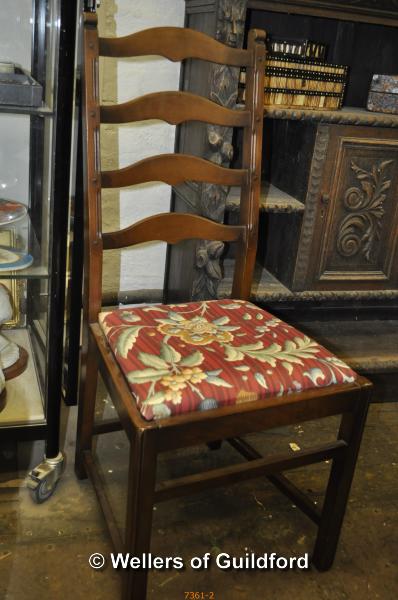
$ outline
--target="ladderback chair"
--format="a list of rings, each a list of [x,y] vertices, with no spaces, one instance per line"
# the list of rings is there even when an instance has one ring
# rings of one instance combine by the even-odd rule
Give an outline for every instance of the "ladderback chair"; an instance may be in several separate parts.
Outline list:
[[[265,32],[253,30],[249,33],[247,50],[232,49],[194,30],[170,27],[151,29],[122,38],[98,39],[96,15],[86,14],[84,28],[83,110],[85,203],[84,324],[76,458],[76,472],[79,477],[90,477],[96,489],[116,550],[138,555],[149,552],[153,504],[163,500],[265,475],[319,526],[311,562],[320,570],[328,569],[333,562],[364,426],[371,385],[318,343],[248,301],[257,245],[262,140]],[[188,238],[225,241],[238,244],[232,299],[173,305],[149,305],[101,312],[102,252],[158,239],[172,245]],[[98,56],[121,57],[160,55],[177,62],[190,58],[247,67],[246,107],[233,110],[185,92],[163,92],[150,94],[120,105],[100,107],[98,96]],[[197,157],[166,154],[149,158],[117,171],[100,171],[100,123],[119,123],[157,118],[176,125],[191,120],[244,129],[242,169],[227,169]],[[192,214],[169,213],[152,216],[116,232],[101,233],[101,188],[129,186],[148,181],[161,181],[173,186],[186,180],[241,186],[240,224],[229,227]],[[123,428],[130,442],[127,512],[124,537],[119,533],[92,452],[93,435],[103,434]],[[337,440],[285,455],[264,457],[241,437],[246,434],[341,414]],[[204,450],[215,441],[226,440],[246,459],[235,465],[156,483],[156,459],[161,452],[203,444]],[[281,472],[328,459],[332,464],[322,511]],[[118,421],[95,423],[94,414],[98,370],[102,375],[118,414]],[[143,600],[146,594],[146,571],[127,570],[123,576],[123,599]]]

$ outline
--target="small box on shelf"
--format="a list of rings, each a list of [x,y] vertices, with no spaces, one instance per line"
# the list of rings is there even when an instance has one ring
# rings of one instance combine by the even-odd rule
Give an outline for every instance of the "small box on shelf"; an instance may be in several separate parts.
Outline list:
[[[376,74],[373,75],[368,98],[367,105],[368,110],[378,112],[392,114],[398,114],[398,75],[380,75]]]
[[[302,108],[324,110],[336,110],[341,108],[346,84],[348,67],[340,65],[331,64],[299,57],[290,57],[277,54],[267,53],[265,73],[264,106],[273,105],[290,108]],[[246,74],[243,67],[240,74],[238,98],[239,102],[245,102],[245,84]]]
[[[37,107],[41,106],[43,97],[43,88],[33,77],[17,65],[13,65],[13,63],[0,63],[0,105],[10,105],[32,107]]]

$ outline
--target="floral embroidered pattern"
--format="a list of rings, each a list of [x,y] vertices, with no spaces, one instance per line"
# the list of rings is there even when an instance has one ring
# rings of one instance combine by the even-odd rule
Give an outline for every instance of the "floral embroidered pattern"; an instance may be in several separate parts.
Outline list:
[[[133,384],[151,383],[143,405],[145,407],[167,402],[177,405],[182,402],[182,391],[188,388],[196,394],[202,401],[206,399],[196,385],[204,381],[216,386],[231,387],[228,382],[219,377],[221,370],[211,371],[204,371],[196,365],[201,365],[204,360],[203,354],[197,351],[183,358],[171,345],[161,342],[160,353],[159,357],[155,355],[142,352],[138,352],[138,357],[142,364],[149,368],[130,371],[127,375],[128,381]],[[160,382],[160,388],[155,392],[156,382]]]
[[[199,345],[207,345],[215,341],[222,343],[232,342],[233,336],[230,331],[235,331],[239,327],[230,327],[225,324],[229,322],[229,317],[222,317],[213,321],[208,321],[203,317],[197,316],[190,320],[183,318],[179,313],[169,313],[169,319],[158,320],[161,324],[157,328],[162,334],[179,337],[182,340],[190,344]]]
[[[148,420],[168,417],[186,412],[208,410],[237,403],[254,401],[269,396],[279,396],[308,389],[354,381],[356,375],[347,365],[313,340],[249,302],[221,300],[168,306],[157,305],[118,310],[100,314],[100,325],[128,382],[141,414]]]

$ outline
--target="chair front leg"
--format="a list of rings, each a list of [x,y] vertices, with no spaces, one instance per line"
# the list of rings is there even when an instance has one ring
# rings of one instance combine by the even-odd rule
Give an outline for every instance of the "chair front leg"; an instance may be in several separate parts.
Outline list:
[[[98,354],[95,342],[89,331],[88,336],[87,351],[82,355],[78,415],[76,444],[75,465],[75,471],[78,478],[83,479],[87,477],[86,470],[84,466],[84,451],[91,450],[92,446],[92,441],[94,421],[98,374]]]
[[[136,431],[131,443],[129,473],[125,539],[125,552],[142,559],[142,555],[149,553],[150,547],[156,476],[156,468],[157,458],[154,431]],[[145,600],[148,574],[147,570],[140,570],[127,569],[123,574],[122,600]]]
[[[362,398],[353,412],[343,414],[338,437],[346,441],[348,445],[342,456],[333,460],[325,497],[320,524],[312,558],[312,564],[320,571],[326,571],[332,566],[336,552],[355,468],[367,414],[369,389],[364,389]]]

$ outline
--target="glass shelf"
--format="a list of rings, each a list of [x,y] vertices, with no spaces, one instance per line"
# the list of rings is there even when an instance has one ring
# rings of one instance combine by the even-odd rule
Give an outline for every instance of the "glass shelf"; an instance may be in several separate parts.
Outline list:
[[[36,369],[35,361],[33,355],[33,350],[29,334],[26,329],[16,329],[4,331],[5,336],[11,341],[16,343],[28,352],[28,362],[26,370],[18,376],[6,381],[6,400],[4,408],[0,413],[0,430],[4,427],[9,427],[22,425],[27,423],[37,425],[44,424],[45,420],[43,400]]]
[[[11,114],[18,114],[39,116],[48,117],[53,117],[55,113],[49,107],[45,105],[38,107],[30,107],[26,106],[10,105],[0,104],[0,113]]]
[[[0,272],[0,282],[3,278],[4,280],[15,279],[19,280],[24,279],[48,279],[49,275],[48,268],[40,264],[35,265],[35,261],[30,267],[16,271],[6,271]]]
[[[33,258],[33,262],[25,268],[16,270],[11,269],[7,270],[0,269],[0,279],[26,279],[49,278],[48,252],[46,251],[47,243],[44,239],[42,245],[38,240],[36,234],[28,216],[20,220],[5,226],[0,227],[0,248],[11,251],[15,250],[20,253],[25,255],[29,255]]]

